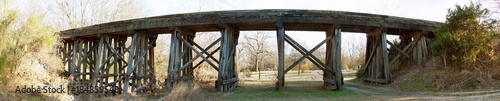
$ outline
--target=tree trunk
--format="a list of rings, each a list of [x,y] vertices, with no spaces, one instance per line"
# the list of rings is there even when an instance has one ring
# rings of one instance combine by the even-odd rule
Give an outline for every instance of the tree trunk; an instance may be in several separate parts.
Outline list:
[[[256,71],[258,71],[258,78],[260,81],[261,77],[261,76],[259,68],[259,62],[257,56],[256,59],[256,66],[255,64],[256,68]]]
[[[300,75],[301,68],[300,67],[302,66],[298,66],[298,75]]]

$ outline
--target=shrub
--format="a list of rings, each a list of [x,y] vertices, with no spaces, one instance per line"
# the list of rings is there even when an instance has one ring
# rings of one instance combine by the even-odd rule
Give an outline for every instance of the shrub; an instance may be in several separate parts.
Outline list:
[[[465,65],[475,62],[478,56],[482,56],[488,59],[493,59],[493,48],[497,45],[498,41],[498,33],[495,32],[494,29],[497,25],[497,21],[488,17],[489,12],[488,9],[482,9],[481,6],[473,3],[467,6],[463,6],[457,5],[455,10],[448,10],[448,14],[446,18],[446,22],[440,25],[435,34],[435,38],[431,44],[433,54],[438,55],[444,56],[444,58],[454,64]]]
[[[476,88],[480,87],[481,81],[473,77],[471,77],[467,79],[464,83],[464,88],[472,89],[476,89]]]
[[[361,78],[363,74],[363,71],[365,71],[361,68],[357,69],[357,70],[355,74],[357,78]]]
[[[248,69],[244,69],[243,72],[246,77],[250,77],[252,74],[252,72]]]
[[[4,11],[0,11],[0,37],[3,38],[0,42],[0,84],[6,83],[8,79],[3,79],[9,72],[6,71],[11,70],[15,70],[21,63],[21,58],[28,54],[36,54],[41,51],[48,52],[52,52],[53,46],[57,39],[57,36],[53,33],[55,32],[55,28],[41,21],[45,18],[43,14],[34,14],[27,17],[22,17],[17,15],[18,10],[6,10]]]

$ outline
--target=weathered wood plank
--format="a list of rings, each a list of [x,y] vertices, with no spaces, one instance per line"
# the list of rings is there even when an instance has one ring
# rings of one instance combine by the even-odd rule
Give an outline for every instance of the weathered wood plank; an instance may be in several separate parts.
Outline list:
[[[387,46],[386,39],[387,41],[386,31],[383,31],[382,33],[381,40],[382,48],[381,52],[382,50],[383,63],[383,67],[384,79],[388,81],[388,82],[392,82],[392,78],[390,73],[389,64],[389,59],[388,55]]]
[[[130,33],[129,34],[133,35],[132,36],[132,41],[130,46],[129,47],[129,57],[127,62],[128,62],[127,68],[131,68],[130,66],[133,66],[134,61],[133,61],[135,57],[135,48],[138,34],[134,31],[132,30],[128,32]],[[126,72],[125,80],[124,84],[125,84],[123,88],[124,91],[127,92],[130,85],[129,84],[130,80],[129,75],[132,71],[129,70],[131,69],[128,69]]]
[[[278,79],[277,84],[276,86],[278,91],[283,91],[283,88],[285,80],[284,73],[285,75],[284,68],[284,49],[285,33],[285,29],[282,24],[283,23],[279,22],[275,25],[277,25],[277,35],[278,59]]]
[[[345,28],[344,31],[353,32],[362,32],[365,30],[359,30],[359,27],[365,28],[366,27],[376,27],[383,26],[392,29],[390,33],[398,34],[397,31],[419,30],[430,31],[434,31],[438,26],[438,22],[437,22],[389,16],[357,13],[350,12],[336,11],[306,10],[236,10],[234,11],[220,11],[196,13],[167,15],[163,16],[136,19],[113,22],[95,25],[92,26],[61,31],[61,38],[69,38],[75,36],[84,36],[93,35],[96,33],[116,33],[125,34],[130,29],[151,29],[166,28],[176,26],[183,26],[194,29],[209,25],[214,25],[204,29],[199,29],[196,31],[218,31],[217,26],[220,22],[229,23],[234,23],[238,24],[245,23],[264,23],[260,25],[250,26],[237,26],[244,30],[273,30],[276,19],[280,19],[284,23],[298,23],[318,25],[322,24],[327,25],[336,24],[354,27]],[[324,29],[313,26],[297,26],[295,27],[291,26],[289,30],[315,30],[319,31]],[[158,33],[167,32],[168,34],[168,30],[158,30]]]
[[[335,33],[334,37],[336,37],[332,39],[333,45],[332,43],[334,50],[334,63],[333,65],[336,71],[334,74],[336,78],[336,84],[337,90],[341,89],[344,81],[343,80],[342,68],[341,47],[341,30],[340,26],[337,25],[335,29]]]

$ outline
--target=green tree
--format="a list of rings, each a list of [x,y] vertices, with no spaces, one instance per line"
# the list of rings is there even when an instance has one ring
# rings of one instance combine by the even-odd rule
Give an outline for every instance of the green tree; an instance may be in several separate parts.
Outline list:
[[[486,59],[493,59],[494,49],[498,42],[498,33],[493,29],[498,25],[496,20],[492,19],[488,17],[489,13],[490,13],[488,9],[482,8],[480,4],[469,3],[471,4],[462,6],[458,5],[457,4],[455,10],[448,10],[448,14],[446,17],[446,22],[444,23],[438,28],[435,39],[431,44],[431,49],[432,47],[434,55],[440,55],[444,56],[445,60],[457,65],[467,66],[475,61],[479,58]]]
[[[56,42],[57,37],[54,33],[56,32],[55,28],[41,21],[45,18],[43,14],[33,14],[27,17],[22,17],[17,14],[18,10],[4,10],[0,12],[0,36],[3,40],[0,40],[0,84],[7,82],[3,77],[9,73],[5,70],[12,70],[18,67],[20,63],[20,59],[27,54],[35,54],[41,51],[51,51],[55,42]]]

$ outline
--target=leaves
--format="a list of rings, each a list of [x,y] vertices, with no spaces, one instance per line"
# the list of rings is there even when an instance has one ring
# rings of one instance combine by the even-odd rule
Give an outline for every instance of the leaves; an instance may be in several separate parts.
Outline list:
[[[0,72],[2,76],[4,69],[14,69],[20,64],[20,59],[26,54],[39,52],[40,50],[44,50],[48,51],[52,50],[53,46],[57,39],[57,37],[55,34],[55,28],[51,26],[47,23],[41,22],[45,19],[45,15],[41,14],[32,14],[27,17],[19,16],[18,15],[19,10],[16,9],[12,10],[8,10],[0,11],[0,37],[2,38],[0,41]]]
[[[451,62],[462,65],[468,65],[476,61],[479,56],[485,56],[490,59],[493,58],[494,48],[498,42],[498,34],[494,28],[498,25],[497,21],[488,17],[489,13],[489,9],[482,9],[480,5],[472,3],[468,6],[464,6],[456,5],[456,10],[448,10],[447,21],[439,27],[437,31],[435,40],[431,43],[431,47],[436,55],[446,55],[447,57],[451,57]]]

